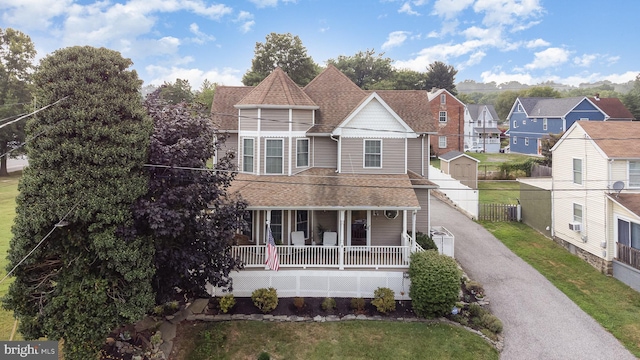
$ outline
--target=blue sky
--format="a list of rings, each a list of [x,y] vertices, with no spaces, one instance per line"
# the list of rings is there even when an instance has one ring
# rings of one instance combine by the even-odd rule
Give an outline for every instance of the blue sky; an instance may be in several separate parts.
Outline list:
[[[134,62],[134,67],[146,84],[158,84],[178,78],[187,79],[197,89],[204,79],[228,85],[239,85],[243,74],[250,68],[256,42],[263,42],[270,32],[297,34],[316,63],[324,66],[326,60],[341,55],[349,56],[366,49],[374,49],[393,59],[396,67],[425,71],[428,64],[438,60],[453,65],[459,71],[455,81],[469,80],[501,83],[513,80],[528,84],[552,81],[573,85],[604,80],[620,83],[633,80],[640,71],[636,26],[640,0],[385,0],[222,0],[218,2],[202,0],[117,0],[89,1],[59,0],[3,0],[0,4],[0,28],[13,27],[31,36],[40,58],[60,48],[76,45],[102,46],[119,51]]]

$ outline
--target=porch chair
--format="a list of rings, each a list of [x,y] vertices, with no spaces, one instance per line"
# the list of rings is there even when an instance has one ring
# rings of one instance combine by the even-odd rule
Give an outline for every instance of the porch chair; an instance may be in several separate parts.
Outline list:
[[[294,246],[305,246],[305,239],[304,232],[302,231],[293,231],[295,232],[291,232],[291,244]]]
[[[324,232],[323,235],[323,245],[326,246],[337,246],[337,232]]]

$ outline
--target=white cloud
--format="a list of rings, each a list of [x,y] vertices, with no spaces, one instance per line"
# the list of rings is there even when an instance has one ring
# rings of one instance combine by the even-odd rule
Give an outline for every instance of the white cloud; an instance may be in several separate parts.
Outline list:
[[[236,69],[229,68],[225,68],[221,70],[214,68],[207,70],[203,70],[196,68],[189,68],[173,66],[169,67],[165,67],[154,65],[148,65],[145,69],[152,79],[148,84],[160,85],[166,82],[172,82],[178,78],[188,80],[193,89],[200,88],[202,83],[205,79],[220,84],[232,86],[242,85],[241,80],[241,71]]]
[[[411,33],[406,31],[393,31],[388,35],[387,40],[381,47],[383,50],[387,50],[395,47],[400,46],[404,43],[407,38]]]
[[[527,42],[525,46],[528,48],[545,47],[546,47],[550,45],[550,43],[542,39],[538,38],[539,39],[532,40]]]
[[[502,71],[498,73],[495,73],[491,71],[486,71],[481,73],[482,82],[486,83],[490,82],[494,82],[498,84],[506,83],[511,81],[515,81],[519,82],[523,84],[533,84],[533,79],[531,75],[526,73],[520,73],[508,74]]]
[[[418,12],[413,10],[410,2],[408,1],[404,3],[398,11],[400,13],[404,13],[408,15],[416,15],[414,16],[422,15]]]
[[[256,5],[257,8],[274,7],[278,6],[278,0],[248,0],[251,2]],[[298,1],[296,0],[282,0],[282,3],[295,3]]]
[[[211,41],[215,41],[215,37],[211,35],[209,35],[200,31],[198,24],[194,23],[192,23],[189,28],[191,33],[192,33],[197,36],[196,37],[191,39],[191,41],[192,41],[199,44],[203,44],[206,42]]]
[[[397,68],[404,68],[416,71],[424,71],[428,65],[437,60],[440,61],[446,62],[451,58],[455,58],[478,52],[482,48],[490,44],[491,41],[473,39],[457,44],[450,43],[446,44],[441,44],[428,48],[422,49],[414,59],[403,61],[396,61],[393,65]],[[480,55],[475,55],[476,61]]]
[[[473,6],[475,13],[484,13],[483,24],[489,26],[515,24],[521,25],[524,19],[539,17],[545,11],[538,0],[477,0]]]
[[[535,53],[533,62],[525,65],[524,67],[529,70],[545,68],[557,66],[564,63],[568,61],[570,53],[569,51],[564,49],[555,47],[551,47],[544,50],[540,52]]]
[[[14,25],[15,28],[22,31],[33,30],[44,30],[52,26],[52,19],[58,16],[65,14],[68,8],[73,4],[73,0],[3,0],[0,4],[0,11],[2,11],[1,19],[4,27],[8,25]]]
[[[582,67],[587,67],[591,65],[593,61],[597,59],[600,55],[598,54],[584,54],[581,56],[575,57],[573,60],[574,64],[575,64]]]
[[[436,15],[442,16],[446,19],[450,19],[454,17],[461,12],[473,4],[474,0],[435,0],[433,14]]]
[[[534,85],[543,83],[549,81],[578,87],[582,83],[592,83],[607,80],[613,83],[625,83],[634,80],[639,72],[637,69],[636,71],[628,71],[621,74],[605,74],[586,72],[565,77],[551,75],[534,76],[527,72],[506,73],[502,71],[497,72],[487,71],[481,73],[482,82],[486,83],[493,81],[498,84],[506,83],[512,81],[517,81],[523,84]]]
[[[248,12],[244,11],[240,11],[235,21],[238,22],[242,22],[241,26],[240,27],[240,31],[243,33],[247,33],[252,29],[255,24],[255,23],[254,19],[253,21],[254,15]]]
[[[240,29],[242,33],[247,33],[252,29],[255,24],[255,21],[251,20],[244,23],[240,26]]]
[[[474,65],[479,64],[486,55],[487,54],[483,51],[478,51],[471,54],[471,55],[467,61],[461,64],[456,68],[459,70],[463,70],[463,69]]]

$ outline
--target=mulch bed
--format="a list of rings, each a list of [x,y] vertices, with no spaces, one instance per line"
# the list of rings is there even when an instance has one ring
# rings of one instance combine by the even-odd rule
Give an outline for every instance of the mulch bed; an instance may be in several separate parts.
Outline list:
[[[356,312],[351,306],[351,298],[333,298],[336,302],[336,308],[329,311],[322,310],[322,303],[325,298],[311,297],[304,297],[304,306],[299,309],[294,304],[294,298],[278,298],[278,306],[268,315],[281,316],[297,316],[304,317],[327,316],[332,315],[342,317],[351,314],[357,315],[361,314],[369,316],[378,315],[389,318],[410,317],[416,317],[411,306],[411,301],[396,301],[396,310],[386,314],[382,314],[378,312],[374,305],[371,304],[370,299],[366,299],[364,311],[360,312]],[[236,298],[236,305],[227,314],[243,314],[247,315],[254,314],[260,314],[260,310],[255,306],[250,298]],[[220,314],[216,301],[212,299],[209,304],[208,314]]]

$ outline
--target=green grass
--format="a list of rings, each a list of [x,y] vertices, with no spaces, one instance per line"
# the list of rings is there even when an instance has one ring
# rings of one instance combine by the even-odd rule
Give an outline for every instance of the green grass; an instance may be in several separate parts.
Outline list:
[[[17,187],[21,172],[16,173],[11,173],[9,177],[0,177],[0,280],[8,273],[6,269],[8,262],[6,257],[11,237],[11,228],[15,214],[15,199],[18,194]],[[14,320],[12,312],[0,308],[0,340],[9,340],[14,324]],[[5,295],[12,280],[13,279],[9,278],[0,285],[0,298]],[[14,340],[22,339],[18,333]]]
[[[479,203],[490,203],[511,204],[515,204],[520,196],[520,184],[516,181],[478,181],[479,197]]]
[[[616,279],[602,274],[583,260],[573,255],[557,244],[524,224],[504,222],[500,223],[482,222],[482,225],[492,233],[517,255],[536,269],[581,308],[624,344],[635,356],[640,357],[640,294]]]
[[[191,360],[210,359],[257,359],[261,352],[267,352],[273,359],[411,359],[498,359],[499,355],[496,349],[476,335],[459,327],[443,324],[389,322],[385,321],[357,321],[314,323],[283,323],[244,321],[204,323],[179,328],[179,332],[184,332],[183,342],[178,345],[181,351],[176,358]]]

